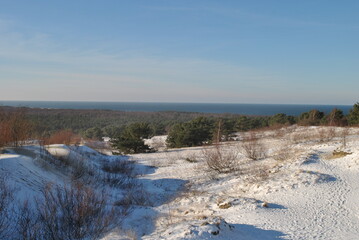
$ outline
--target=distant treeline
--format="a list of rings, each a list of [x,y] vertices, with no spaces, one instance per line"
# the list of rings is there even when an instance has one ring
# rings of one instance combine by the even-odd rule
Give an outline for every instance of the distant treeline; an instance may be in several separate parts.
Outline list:
[[[299,116],[291,116],[284,114],[278,114],[271,116],[247,116],[236,114],[216,114],[200,113],[178,112],[130,112],[106,110],[95,110],[53,109],[27,108],[5,107],[0,107],[0,116],[3,112],[3,117],[12,112],[17,112],[22,111],[32,125],[32,132],[35,137],[48,137],[61,130],[67,130],[86,138],[99,139],[104,136],[112,137],[116,137],[124,130],[126,126],[132,123],[141,122],[149,124],[153,135],[159,135],[168,134],[174,128],[179,128],[179,124],[189,122],[197,118],[202,117],[202,121],[210,123],[213,128],[217,126],[220,120],[221,130],[226,135],[233,132],[240,131],[245,131],[267,127],[275,127],[295,124],[302,125],[325,125],[338,126],[355,125],[359,124],[359,106],[357,102],[347,116],[339,109],[334,109],[328,115],[315,109],[308,112],[303,113]]]
[[[159,135],[166,134],[172,126],[178,123],[186,122],[201,116],[213,119],[219,118],[232,119],[239,115],[227,114],[213,114],[199,113],[177,112],[132,112],[105,110],[62,109],[49,109],[18,107],[0,107],[0,113],[8,113],[21,111],[24,112],[27,118],[33,125],[33,131],[35,135],[45,136],[45,137],[53,134],[61,130],[70,130],[85,137],[94,138],[101,136],[115,137],[129,124],[137,122],[145,122],[149,124],[152,130],[154,135]]]

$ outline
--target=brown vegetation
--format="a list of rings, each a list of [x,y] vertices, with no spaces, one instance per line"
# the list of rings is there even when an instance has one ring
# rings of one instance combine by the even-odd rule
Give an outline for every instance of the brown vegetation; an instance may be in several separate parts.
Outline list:
[[[77,135],[70,130],[61,130],[57,132],[56,132],[53,134],[48,138],[44,139],[44,143],[45,145],[54,144],[63,144],[68,145],[75,144],[79,144],[81,140],[81,136]]]
[[[15,111],[11,112],[0,112],[0,147],[3,146],[9,145],[17,147],[17,146],[21,145],[24,141],[29,139],[31,135],[32,128],[32,124],[27,120],[25,116],[25,111],[20,108]]]

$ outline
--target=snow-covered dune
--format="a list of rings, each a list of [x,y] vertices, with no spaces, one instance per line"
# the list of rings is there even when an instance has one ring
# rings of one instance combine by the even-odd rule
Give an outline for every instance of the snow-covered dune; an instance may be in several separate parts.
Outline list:
[[[323,131],[331,132],[330,128],[307,127],[300,127],[280,133],[271,131],[261,133],[261,138],[267,149],[267,156],[263,159],[255,161],[242,160],[239,171],[226,174],[219,174],[208,169],[203,153],[203,148],[188,148],[135,156],[140,163],[156,165],[159,169],[148,177],[152,179],[171,178],[183,179],[189,182],[187,191],[173,201],[155,208],[160,212],[160,217],[156,218],[156,230],[141,238],[150,240],[159,239],[310,239],[358,239],[359,233],[359,206],[356,202],[359,198],[359,138],[357,129],[351,129],[351,136],[345,136],[345,147],[343,137],[339,133],[343,130],[337,127],[335,136],[323,136]],[[332,156],[335,151],[343,151],[345,156]],[[241,143],[230,143],[231,148],[235,151],[235,146]],[[239,158],[244,159],[243,154],[239,152]]]
[[[165,239],[205,239],[232,240],[241,239],[256,240],[287,239],[359,239],[359,206],[357,202],[359,198],[359,129],[351,129],[348,136],[341,135],[342,128],[333,129],[322,127],[300,127],[257,133],[265,149],[265,154],[259,160],[250,160],[243,151],[241,142],[224,143],[221,147],[227,152],[236,152],[238,158],[231,172],[219,173],[208,167],[206,151],[214,147],[201,147],[163,150],[155,153],[137,154],[130,156],[105,156],[85,146],[73,147],[62,145],[54,145],[46,147],[50,154],[57,157],[82,161],[102,171],[103,163],[132,160],[136,166],[136,183],[124,186],[126,189],[107,187],[114,202],[130,204],[131,208],[122,222],[122,229],[111,232],[102,239],[107,240],[142,239],[150,240]],[[26,147],[21,151],[17,150],[0,155],[0,170],[17,189],[17,197],[21,200],[36,196],[47,182],[63,183],[70,180],[68,174],[54,164],[45,164],[41,159],[40,150],[35,147]],[[157,145],[161,147],[166,138],[162,136],[155,139]]]
[[[11,186],[15,188],[16,194],[17,199],[22,201],[25,200],[30,200],[39,195],[39,193],[44,187],[48,183],[55,183],[62,184],[66,179],[62,173],[58,171],[54,168],[47,168],[46,171],[42,165],[41,167],[41,162],[34,158],[28,156],[12,153],[10,154],[0,154],[0,174],[6,176],[6,179]]]

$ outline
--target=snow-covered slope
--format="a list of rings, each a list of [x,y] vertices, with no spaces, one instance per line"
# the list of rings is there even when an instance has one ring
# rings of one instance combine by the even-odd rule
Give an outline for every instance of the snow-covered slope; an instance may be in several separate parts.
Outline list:
[[[296,129],[260,133],[267,150],[267,158],[255,161],[248,160],[239,152],[239,171],[226,174],[220,174],[209,170],[203,156],[203,148],[187,148],[133,156],[141,163],[159,167],[154,174],[145,176],[151,179],[176,178],[188,181],[186,191],[172,201],[155,208],[158,213],[156,219],[150,219],[156,222],[156,229],[141,238],[146,240],[163,239],[321,239],[359,239],[359,206],[356,202],[359,198],[359,140],[357,129],[351,129],[351,135],[346,137],[346,146],[343,148],[343,138],[340,133],[343,129],[337,128],[333,137],[330,128],[301,127]],[[333,152],[338,149],[351,154],[345,156],[333,157]],[[230,147],[234,151],[239,148],[240,143],[232,143]],[[113,235],[110,239],[123,239],[125,238]],[[328,136],[324,136],[324,130]]]
[[[206,162],[205,147],[170,149],[153,153],[120,157],[102,155],[88,147],[69,147],[62,145],[49,146],[48,151],[54,156],[72,159],[83,159],[89,164],[100,169],[104,162],[116,161],[122,158],[124,162],[130,159],[136,163],[137,179],[135,183],[123,190],[109,187],[112,198],[130,204],[131,208],[122,223],[122,229],[108,234],[103,240],[142,239],[150,240],[165,239],[213,239],[224,240],[247,239],[251,240],[290,239],[359,239],[359,206],[357,202],[359,198],[359,129],[350,129],[350,136],[342,135],[343,129],[337,128],[299,127],[256,133],[265,148],[266,157],[258,160],[251,160],[246,157],[241,146],[241,142],[234,142],[223,144],[222,148],[237,154],[238,158],[233,171],[229,173],[219,173],[210,169]],[[60,183],[69,180],[67,174],[52,164],[46,164],[41,160],[40,153],[33,147],[26,147],[24,151],[11,152],[0,155],[0,171],[7,174],[8,178],[18,189],[18,199],[25,199],[30,196],[36,196],[46,182]],[[155,144],[159,146],[166,138],[162,136],[155,139]],[[336,151],[342,151],[341,154],[332,155]],[[247,135],[241,134],[241,139]]]

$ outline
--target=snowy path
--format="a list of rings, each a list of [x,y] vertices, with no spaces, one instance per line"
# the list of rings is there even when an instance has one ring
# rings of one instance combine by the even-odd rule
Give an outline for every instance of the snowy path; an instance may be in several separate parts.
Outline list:
[[[286,191],[266,195],[266,201],[282,205],[284,209],[272,211],[259,211],[254,218],[253,212],[246,213],[244,218],[253,220],[248,222],[264,229],[270,229],[280,231],[287,235],[285,238],[290,239],[359,239],[359,208],[358,204],[359,198],[359,176],[358,172],[343,168],[340,164],[341,159],[333,160],[324,160],[314,157],[309,164],[302,165],[304,170],[319,172],[329,175],[334,178],[327,182],[309,186],[309,187],[293,189]]]

